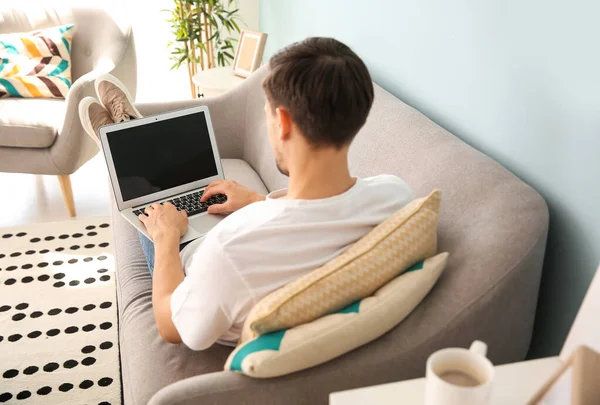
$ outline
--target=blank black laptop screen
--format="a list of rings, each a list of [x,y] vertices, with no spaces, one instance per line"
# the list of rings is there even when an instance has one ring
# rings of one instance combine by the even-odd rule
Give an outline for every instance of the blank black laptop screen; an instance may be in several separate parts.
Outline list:
[[[200,112],[170,119],[165,119],[147,124],[108,133],[107,138],[123,200],[126,201],[217,175],[217,169],[204,113]]]

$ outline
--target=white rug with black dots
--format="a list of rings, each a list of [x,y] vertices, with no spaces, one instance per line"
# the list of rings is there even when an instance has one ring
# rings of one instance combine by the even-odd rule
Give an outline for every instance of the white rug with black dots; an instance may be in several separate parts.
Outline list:
[[[114,263],[111,232],[108,217],[95,219],[35,224],[10,228],[0,228],[0,403],[82,405],[121,405],[121,398]]]

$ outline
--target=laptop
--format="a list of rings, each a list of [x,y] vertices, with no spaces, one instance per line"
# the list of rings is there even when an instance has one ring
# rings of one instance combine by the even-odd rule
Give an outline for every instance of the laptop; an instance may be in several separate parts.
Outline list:
[[[207,213],[208,206],[225,202],[227,198],[223,195],[212,196],[206,203],[199,203],[206,186],[215,180],[224,179],[223,171],[208,108],[207,106],[198,106],[132,120],[101,127],[99,131],[105,158],[118,209],[123,217],[145,236],[151,239],[145,227],[138,217],[153,202],[163,203],[170,200],[179,210],[186,210],[189,217],[189,226],[179,243],[184,243],[203,236],[219,222],[223,217]]]

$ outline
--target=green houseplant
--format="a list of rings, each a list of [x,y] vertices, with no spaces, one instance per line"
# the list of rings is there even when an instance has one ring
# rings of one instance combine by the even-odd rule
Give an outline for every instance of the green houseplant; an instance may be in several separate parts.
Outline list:
[[[209,69],[217,66],[227,66],[234,58],[234,48],[233,43],[238,38],[230,37],[231,33],[240,33],[240,28],[238,24],[241,20],[237,15],[237,0],[173,0],[173,8],[165,11],[171,15],[168,21],[171,25],[171,29],[175,39],[168,44],[171,51],[171,59],[174,63],[171,69],[176,69],[186,62],[188,71],[190,88],[192,97],[196,97],[197,93],[192,78],[199,70]]]

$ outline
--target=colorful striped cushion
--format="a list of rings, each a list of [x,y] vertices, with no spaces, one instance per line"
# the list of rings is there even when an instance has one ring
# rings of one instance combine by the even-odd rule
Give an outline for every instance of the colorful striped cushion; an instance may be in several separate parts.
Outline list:
[[[448,253],[442,253],[417,263],[401,275],[393,279],[378,290],[373,295],[356,302],[343,309],[304,324],[288,329],[263,334],[250,341],[239,345],[230,355],[225,366],[225,370],[236,371],[257,378],[268,378],[284,375],[318,365],[337,357],[374,340],[393,328],[408,316],[426,296],[439,278],[447,262]]]
[[[73,24],[34,31],[29,33],[0,34],[0,97],[17,97],[64,98],[71,86],[71,58],[70,54],[73,31]]]

